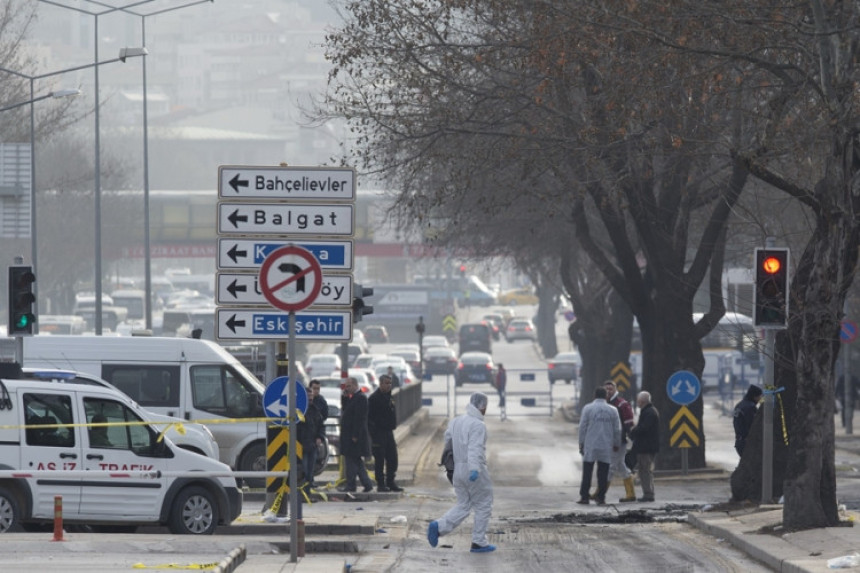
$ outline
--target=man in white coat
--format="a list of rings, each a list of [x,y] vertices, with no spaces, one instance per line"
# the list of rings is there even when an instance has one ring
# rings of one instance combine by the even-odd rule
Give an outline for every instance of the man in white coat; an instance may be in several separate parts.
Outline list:
[[[583,471],[578,504],[589,504],[589,493],[595,462],[597,462],[597,476],[598,486],[596,500],[598,505],[605,505],[605,496],[608,486],[608,475],[614,452],[618,451],[621,445],[621,422],[617,409],[606,402],[607,393],[604,387],[597,387],[594,392],[595,400],[583,408],[579,428],[579,450],[583,457]]]
[[[457,417],[450,422],[445,433],[445,447],[453,446],[454,464],[453,483],[458,502],[443,517],[429,523],[427,537],[432,548],[437,546],[439,537],[452,532],[474,510],[474,521],[471,548],[471,553],[485,553],[494,551],[496,547],[488,542],[487,530],[492,509],[493,497],[492,483],[488,472],[486,460],[486,444],[487,434],[484,420],[488,399],[484,393],[473,393],[465,414]]]

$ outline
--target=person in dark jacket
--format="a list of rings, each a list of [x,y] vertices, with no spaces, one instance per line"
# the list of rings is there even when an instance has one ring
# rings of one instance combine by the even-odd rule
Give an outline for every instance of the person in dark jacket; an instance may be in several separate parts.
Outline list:
[[[643,502],[651,502],[655,500],[653,472],[654,459],[659,451],[660,443],[660,428],[659,413],[651,402],[651,396],[649,392],[643,391],[637,395],[637,405],[640,410],[638,423],[629,431],[633,442],[632,450],[636,452],[640,483],[644,494],[636,501]]]
[[[753,424],[757,410],[757,406],[763,393],[760,387],[751,384],[742,400],[735,407],[733,413],[733,423],[735,434],[735,448],[739,456],[742,455],[745,445],[746,439]]]
[[[346,482],[340,491],[351,492],[356,491],[356,476],[362,484],[366,493],[372,491],[373,483],[368,474],[364,462],[364,457],[370,455],[370,443],[367,425],[368,403],[366,396],[360,391],[357,380],[353,377],[349,377],[345,383],[342,398],[340,446],[341,453],[344,457]]]
[[[390,491],[399,492],[404,490],[396,484],[395,479],[398,466],[398,457],[397,446],[394,436],[394,430],[397,425],[397,420],[394,400],[392,394],[392,379],[387,375],[381,375],[379,381],[379,388],[368,398],[368,429],[370,433],[377,489],[380,493]]]
[[[298,439],[302,446],[302,465],[305,483],[311,488],[316,487],[314,477],[318,446],[325,442],[325,420],[328,415],[328,406],[324,397],[320,395],[320,380],[313,379],[309,382],[308,401],[307,409],[304,415],[305,421],[298,424]]]

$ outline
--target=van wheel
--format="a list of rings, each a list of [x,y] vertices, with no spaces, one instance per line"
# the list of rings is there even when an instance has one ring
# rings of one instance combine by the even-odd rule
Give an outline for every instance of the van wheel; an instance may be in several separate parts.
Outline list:
[[[328,446],[328,440],[324,437],[321,444],[317,446],[314,471],[314,477],[324,472],[328,464],[329,458],[330,456]]]
[[[174,501],[169,520],[168,527],[172,533],[177,534],[212,535],[218,523],[218,510],[216,502],[211,493],[203,487],[194,486],[183,489]]]
[[[252,444],[244,451],[239,460],[239,471],[266,471],[267,467],[265,444],[257,442]],[[264,488],[266,483],[265,478],[243,478],[246,485],[250,488]]]
[[[0,533],[19,530],[21,526],[21,510],[16,496],[10,491],[4,487],[0,487]]]

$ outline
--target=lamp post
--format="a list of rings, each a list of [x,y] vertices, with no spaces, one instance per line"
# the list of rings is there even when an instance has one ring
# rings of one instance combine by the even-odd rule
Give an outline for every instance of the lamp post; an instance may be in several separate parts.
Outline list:
[[[6,111],[26,105],[31,105],[30,114],[31,181],[30,202],[31,260],[34,272],[38,277],[38,254],[37,221],[36,215],[37,209],[35,179],[36,175],[35,160],[35,121],[34,106],[35,102],[50,98],[68,97],[81,94],[80,90],[58,90],[35,98],[34,81],[72,72],[92,68],[97,69],[102,65],[119,62],[125,62],[127,58],[145,55],[145,48],[122,48],[117,58],[89,64],[82,65],[46,73],[31,75],[15,70],[0,67],[0,72],[7,73],[29,81],[30,95],[30,100],[0,108],[0,112]],[[38,283],[34,283],[34,294],[37,300],[34,306],[35,311],[38,316]]]
[[[94,97],[95,149],[94,194],[94,217],[95,223],[94,244],[95,282],[94,286],[95,294],[95,322],[94,329],[96,335],[102,335],[103,311],[102,291],[101,206],[100,154],[100,139],[99,62],[99,17],[103,15],[124,10],[152,2],[154,0],[140,0],[121,6],[113,7],[97,1],[89,0],[83,0],[90,4],[103,7],[103,10],[97,11],[66,5],[52,0],[39,0],[40,2],[92,16],[94,20]],[[146,48],[124,48],[120,53],[120,61],[125,62],[128,57],[142,56],[147,54]]]
[[[142,65],[143,133],[143,161],[144,229],[144,287],[146,304],[145,305],[145,329],[152,330],[152,290],[151,257],[150,216],[150,202],[148,140],[148,108],[147,85],[147,67],[145,58]],[[214,0],[193,0],[188,3],[143,14],[132,10],[123,8],[123,12],[139,17],[141,21],[141,36],[142,46],[146,48],[146,18],[205,3],[214,3]]]
[[[30,104],[30,161],[31,165],[30,196],[31,265],[34,273],[38,276],[36,207],[36,187],[35,178],[36,174],[35,163],[35,124],[34,103],[51,98],[61,98],[75,96],[81,93],[79,89],[67,89],[54,91],[38,97],[34,97],[34,85],[35,77],[25,75],[15,71],[0,67],[0,71],[28,79],[30,90],[30,100],[6,106],[0,108],[0,113]],[[33,282],[32,291],[35,298],[33,305],[33,313],[38,317],[38,282]],[[33,326],[34,333],[38,333],[38,321]]]

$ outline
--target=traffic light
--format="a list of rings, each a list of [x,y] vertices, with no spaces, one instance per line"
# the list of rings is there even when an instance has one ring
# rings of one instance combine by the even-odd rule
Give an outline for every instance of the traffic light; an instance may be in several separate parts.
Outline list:
[[[461,277],[465,277],[466,270],[466,266],[465,264],[461,264],[459,267],[459,276]]]
[[[8,290],[9,294],[8,315],[8,336],[33,336],[36,319],[34,312],[34,305],[36,301],[34,290],[35,276],[30,266],[10,266],[8,276]]]
[[[759,327],[772,328],[783,328],[787,326],[789,291],[788,273],[789,269],[789,250],[784,248],[755,249],[755,282],[754,305],[754,324]]]
[[[374,289],[369,287],[364,287],[360,284],[356,283],[353,286],[353,301],[352,305],[353,317],[353,322],[361,322],[363,315],[368,315],[373,313],[373,307],[365,304],[364,299],[366,297],[374,296]]]

